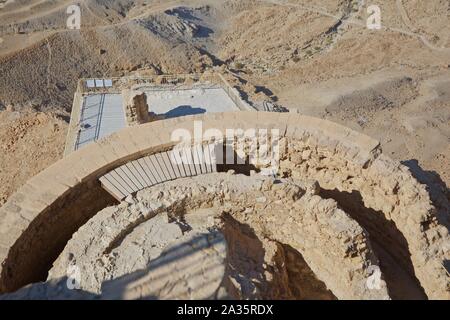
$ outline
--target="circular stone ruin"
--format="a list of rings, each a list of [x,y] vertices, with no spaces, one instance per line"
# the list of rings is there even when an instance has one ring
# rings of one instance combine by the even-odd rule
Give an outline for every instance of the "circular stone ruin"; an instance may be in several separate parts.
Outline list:
[[[3,298],[163,299],[180,298],[195,299],[228,298],[263,299],[450,299],[449,276],[449,199],[419,182],[406,167],[383,155],[377,141],[334,123],[314,118],[290,114],[240,112],[187,117],[131,127],[73,153],[33,178],[0,209],[0,292],[7,293]],[[277,177],[268,177],[258,173],[259,169],[220,167],[218,172],[176,179],[145,188],[119,202],[102,189],[98,179],[115,168],[142,157],[173,148],[171,133],[180,127],[193,132],[193,121],[202,121],[203,129],[280,129],[280,163]],[[76,270],[76,290],[68,290],[72,270]]]

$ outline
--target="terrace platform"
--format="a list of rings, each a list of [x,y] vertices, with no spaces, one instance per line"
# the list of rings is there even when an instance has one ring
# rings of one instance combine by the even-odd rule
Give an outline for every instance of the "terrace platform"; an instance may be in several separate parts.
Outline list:
[[[244,100],[236,89],[232,88],[224,77],[218,73],[207,74],[168,75],[149,77],[129,77],[105,79],[80,79],[74,99],[69,130],[66,141],[65,155],[81,148],[88,144],[108,136],[130,125],[127,121],[125,111],[123,106],[124,102],[122,91],[126,89],[137,90],[146,93],[151,119],[165,119],[207,113],[256,110]]]

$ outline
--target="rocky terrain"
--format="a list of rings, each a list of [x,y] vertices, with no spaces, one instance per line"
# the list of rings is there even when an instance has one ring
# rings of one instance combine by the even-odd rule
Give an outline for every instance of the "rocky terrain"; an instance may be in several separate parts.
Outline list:
[[[17,111],[5,110],[0,112],[0,141],[1,155],[0,178],[0,205],[6,202],[8,195],[12,194],[19,187],[30,177],[33,176],[50,165],[57,159],[62,157],[64,148],[66,128],[68,127],[68,123],[56,115],[52,113],[30,111]]]
[[[365,26],[368,2],[355,0],[287,1],[228,0],[219,2],[206,0],[172,1],[117,0],[111,3],[99,0],[81,1],[81,30],[67,29],[67,8],[73,1],[16,0],[3,2],[0,11],[0,109],[13,108],[18,112],[31,110],[50,112],[67,121],[77,81],[80,77],[117,76],[133,73],[154,74],[202,71],[213,66],[221,66],[238,74],[241,80],[236,86],[257,104],[269,96],[288,109],[337,121],[379,139],[392,157],[406,163],[417,161],[425,170],[438,175],[445,183],[449,183],[449,119],[450,39],[448,1],[432,0],[426,4],[412,0],[378,1],[382,16],[382,30],[368,30]],[[42,162],[50,163],[58,159],[59,145],[41,155]],[[18,139],[29,150],[39,147],[29,141]],[[9,191],[2,191],[1,197],[5,200],[15,189],[14,185]],[[29,174],[15,180],[17,187],[26,180]],[[9,159],[3,153],[1,162],[8,163]]]
[[[418,1],[414,0],[376,1],[381,10],[381,30],[369,30],[366,26],[368,1],[346,0],[234,0],[218,1],[210,0],[170,1],[156,0],[78,1],[0,0],[0,188],[0,207],[27,180],[62,157],[74,92],[79,78],[200,72],[212,69],[233,73],[233,85],[256,107],[269,100],[293,112],[332,120],[379,140],[384,153],[409,168],[415,178],[428,189],[441,218],[448,221],[450,169],[450,6],[447,0]],[[187,212],[164,210],[156,219],[140,220],[136,206],[153,196],[154,190],[143,191],[137,196],[141,201],[122,204],[103,210],[78,231],[50,272],[48,283],[58,283],[63,272],[58,266],[74,258],[88,278],[82,288],[92,297],[100,293],[102,284],[120,287],[122,282],[108,281],[132,273],[126,283],[159,277],[157,267],[137,272],[147,264],[171,254],[171,248],[210,238],[221,241],[206,246],[213,246],[217,252],[195,258],[208,260],[217,269],[215,275],[230,282],[215,281],[194,297],[180,289],[176,295],[193,298],[220,297],[283,298],[373,298],[372,293],[358,288],[359,275],[367,275],[367,264],[378,264],[371,256],[374,252],[386,265],[381,265],[389,289],[376,298],[424,298],[424,290],[405,270],[409,267],[395,260],[395,252],[386,252],[376,228],[368,231],[377,234],[377,240],[367,247],[365,231],[353,223],[355,208],[344,208],[346,193],[307,193],[308,186],[299,184],[295,201],[309,203],[318,196],[319,214],[337,213],[347,223],[326,226],[333,232],[339,227],[353,241],[352,252],[358,261],[355,278],[347,282],[344,292],[295,243],[290,243],[289,225],[276,226],[270,219],[260,219],[262,210],[248,215],[219,205],[203,211],[200,205]],[[116,220],[117,213],[125,211],[140,222],[121,241],[80,247],[90,253],[84,257],[71,246],[89,239],[95,243],[98,229],[108,235],[105,222],[119,226],[123,221]],[[249,247],[236,247],[244,252],[253,252],[251,246],[262,246],[268,256],[256,256],[245,263],[239,262],[240,252],[225,252],[224,247],[247,242]],[[67,6],[80,2],[81,14],[81,30],[70,30],[67,26]],[[163,286],[152,292],[129,291],[129,297],[174,297]],[[285,161],[284,174],[296,178],[295,165],[307,173],[309,169],[298,159],[296,165]],[[390,212],[389,205],[396,206],[398,199],[393,196],[388,204],[373,202],[373,207]],[[364,185],[348,171],[347,190],[351,192],[350,183]],[[52,296],[52,289],[45,285],[34,290]],[[288,283],[291,278],[300,279],[303,291]],[[235,188],[253,200],[245,184]],[[292,220],[300,226],[307,222],[305,214]],[[259,197],[277,201],[273,190]],[[197,217],[203,215],[210,217],[207,223],[199,223]],[[419,238],[422,230],[414,229],[409,236]],[[342,277],[350,267],[342,259]],[[240,230],[243,222],[254,230]],[[291,181],[286,183],[286,188],[295,188]],[[192,281],[194,287],[206,279]],[[313,274],[320,274],[323,281],[317,280]],[[237,277],[239,273],[246,274],[245,279]],[[133,259],[131,266],[123,262]],[[159,234],[160,227],[168,233]]]

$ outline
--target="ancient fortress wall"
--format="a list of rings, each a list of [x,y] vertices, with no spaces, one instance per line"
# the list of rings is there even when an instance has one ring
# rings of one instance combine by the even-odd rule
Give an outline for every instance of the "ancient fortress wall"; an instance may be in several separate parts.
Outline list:
[[[102,175],[119,166],[143,156],[170,149],[175,144],[171,140],[171,132],[180,127],[193,132],[193,120],[203,121],[203,129],[216,128],[223,132],[227,129],[267,129],[278,128],[282,137],[280,171],[285,176],[297,179],[318,181],[321,187],[320,196],[337,200],[340,207],[362,226],[377,243],[393,254],[398,255],[403,266],[422,288],[429,298],[450,299],[448,276],[444,265],[449,258],[448,222],[440,220],[424,185],[419,184],[405,167],[382,154],[379,142],[332,122],[290,113],[238,112],[184,117],[161,121],[128,128],[74,152],[28,181],[0,210],[0,292],[9,292],[34,281],[45,279],[46,273],[76,230],[99,211],[116,201],[102,189],[98,180]]]

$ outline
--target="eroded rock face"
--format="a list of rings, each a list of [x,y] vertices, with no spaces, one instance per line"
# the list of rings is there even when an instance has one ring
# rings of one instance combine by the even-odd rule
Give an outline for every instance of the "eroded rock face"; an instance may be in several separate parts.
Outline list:
[[[301,125],[284,127],[280,147],[279,182],[255,175],[206,174],[200,177],[179,179],[142,190],[119,205],[100,210],[108,204],[98,203],[102,199],[96,175],[117,165],[104,165],[119,152],[125,156],[129,153],[150,149],[146,139],[137,139],[133,133],[146,132],[150,125],[128,131],[108,149],[109,140],[98,144],[107,155],[99,152],[96,162],[87,162],[74,173],[70,173],[64,183],[77,186],[73,190],[58,182],[41,192],[40,186],[53,181],[53,177],[72,170],[66,163],[52,168],[29,184],[1,209],[2,221],[0,234],[19,237],[17,241],[4,242],[1,290],[6,292],[42,278],[35,275],[46,274],[50,263],[55,262],[48,285],[67,275],[67,266],[78,266],[87,276],[81,281],[83,290],[92,295],[103,294],[102,284],[135,272],[152,273],[147,267],[176,242],[187,240],[194,234],[217,231],[223,234],[228,244],[223,280],[219,287],[223,296],[242,298],[309,298],[313,297],[369,299],[374,298],[416,298],[449,299],[450,288],[448,278],[450,251],[448,199],[438,192],[439,184],[429,189],[406,167],[383,155],[377,142],[331,123],[305,117],[292,117],[292,121]],[[231,121],[237,126],[252,120],[253,115],[242,113]],[[265,118],[276,119],[264,113],[257,113],[258,122]],[[150,298],[163,298],[165,294],[153,292]],[[213,126],[223,125],[220,114]],[[86,177],[84,184],[79,184],[79,177]],[[65,244],[65,251],[54,261]],[[68,162],[72,166],[79,166],[77,161]],[[53,292],[44,290],[49,296],[54,297]],[[229,168],[217,167],[225,173]]]
[[[228,244],[225,257],[220,265],[216,259],[218,269],[223,268],[224,272],[217,286],[217,297],[253,299],[280,298],[307,298],[385,299],[389,298],[386,286],[381,277],[376,290],[368,288],[367,282],[372,273],[370,267],[378,267],[378,261],[372,249],[366,232],[331,200],[325,200],[316,194],[318,190],[315,184],[300,185],[287,181],[274,182],[258,175],[251,177],[217,173],[198,177],[182,179],[149,188],[138,193],[135,199],[128,199],[119,205],[102,210],[75,233],[49,273],[49,279],[56,279],[66,276],[68,266],[76,265],[80,269],[82,290],[107,297],[120,298],[112,289],[117,278],[140,269],[146,268],[119,281],[131,292],[119,290],[124,298],[195,298],[207,296],[190,289],[188,297],[182,287],[189,287],[189,282],[177,280],[178,293],[166,294],[152,268],[155,261],[160,261],[158,270],[173,273],[173,268],[187,271],[180,279],[185,279],[191,272],[175,266],[187,262],[164,262],[166,250],[201,234],[210,234],[219,230]],[[112,280],[110,285],[101,286],[105,280]],[[293,284],[291,279],[301,279]],[[293,259],[297,254],[301,259]],[[309,288],[303,292],[302,287]]]
[[[385,268],[386,277],[404,279],[399,287],[405,287],[414,282],[414,286],[406,291],[396,287],[391,288],[392,292],[401,291],[396,297],[444,299],[450,299],[450,283],[445,264],[450,258],[450,239],[448,235],[449,221],[449,204],[445,197],[435,192],[429,193],[426,186],[419,183],[412,175],[408,168],[397,163],[382,154],[367,166],[358,166],[342,157],[342,148],[326,148],[312,147],[311,141],[301,141],[293,139],[286,139],[282,142],[280,167],[282,175],[297,180],[313,179],[318,181],[321,187],[320,195],[325,198],[333,199],[356,221],[368,231],[375,246],[377,257],[384,256],[385,260],[396,260],[396,266]]]
[[[159,256],[151,261],[144,269],[129,273],[104,282],[101,289],[102,295],[87,291],[85,286],[79,288],[80,280],[86,281],[85,269],[80,273],[81,279],[74,275],[52,279],[44,283],[34,284],[21,289],[15,293],[1,296],[0,299],[103,299],[107,300],[114,299],[218,299],[228,297],[225,288],[221,287],[225,271],[226,250],[227,246],[223,234],[217,231],[211,231],[200,233],[192,232],[181,239],[175,240],[161,252]],[[108,266],[104,266],[105,273],[112,272],[114,266],[126,267],[126,264],[118,262],[114,264],[110,262]],[[126,254],[132,261],[141,260],[136,256],[137,252],[133,251]],[[89,278],[92,282],[91,287],[98,282],[98,273]],[[134,270],[138,264],[127,267]],[[166,231],[163,227],[160,231]]]

